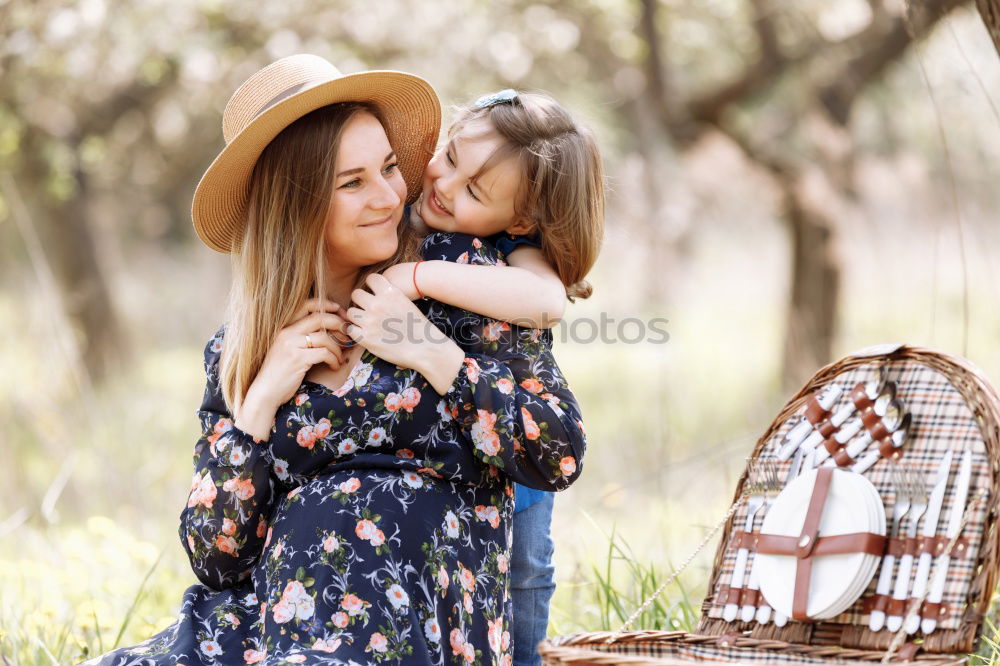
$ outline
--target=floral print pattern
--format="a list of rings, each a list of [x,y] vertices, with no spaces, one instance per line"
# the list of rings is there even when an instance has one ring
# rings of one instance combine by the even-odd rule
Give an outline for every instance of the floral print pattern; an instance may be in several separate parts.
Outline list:
[[[203,432],[195,447],[195,470],[180,525],[180,538],[200,583],[186,590],[178,622],[136,647],[120,649],[87,663],[111,666],[171,664],[510,664],[510,602],[508,586],[514,481],[538,489],[561,490],[581,473],[585,442],[579,409],[551,356],[551,332],[519,328],[426,299],[419,305],[431,321],[461,345],[467,356],[451,388],[441,397],[418,372],[393,365],[365,351],[344,385],[335,390],[307,380],[278,412],[268,441],[258,443],[234,425],[221,397],[217,370],[225,332],[221,329],[205,346],[206,391],[199,414]],[[503,261],[490,245],[468,235],[435,233],[424,239],[424,257],[495,264]]]

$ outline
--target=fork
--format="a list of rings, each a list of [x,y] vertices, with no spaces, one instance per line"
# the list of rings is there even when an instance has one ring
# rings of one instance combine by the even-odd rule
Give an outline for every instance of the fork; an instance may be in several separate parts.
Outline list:
[[[910,522],[907,532],[907,544],[917,537],[918,524],[928,506],[929,492],[923,474],[917,470],[909,470],[907,483],[908,483],[911,503],[909,516]],[[905,602],[908,598],[910,578],[912,572],[913,554],[905,553],[901,556],[893,593],[893,600]],[[903,620],[902,615],[891,615],[887,618],[886,625],[891,632],[896,632],[901,628]]]
[[[890,480],[894,488],[895,502],[893,508],[890,540],[898,536],[901,523],[909,511],[911,503],[910,494],[910,489],[902,469],[893,462],[890,468]],[[885,596],[889,594],[892,581],[892,575],[895,562],[895,556],[887,552],[883,558],[876,589],[876,594]],[[869,627],[871,631],[880,631],[885,624],[885,612],[880,610],[872,610],[869,620]]]
[[[782,485],[778,478],[777,465],[775,461],[764,461],[761,465],[764,498],[763,503],[758,512],[761,516],[766,515],[769,508],[782,489]],[[756,552],[751,567],[749,580],[746,589],[754,591],[759,590],[759,585]],[[741,618],[745,623],[753,620],[757,612],[757,605],[748,603],[744,603],[741,610]]]
[[[766,487],[761,474],[761,461],[751,460],[748,469],[748,478],[747,487],[749,494],[747,502],[748,507],[744,527],[744,532],[752,532],[756,515],[764,503],[766,494]],[[737,552],[730,588],[739,589],[743,588],[743,583],[749,551],[746,547],[741,547]],[[723,610],[723,619],[728,622],[734,621],[739,611],[739,605],[735,603],[727,603]]]

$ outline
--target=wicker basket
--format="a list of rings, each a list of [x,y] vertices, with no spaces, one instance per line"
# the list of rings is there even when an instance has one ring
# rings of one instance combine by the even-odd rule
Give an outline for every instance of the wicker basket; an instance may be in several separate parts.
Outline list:
[[[915,432],[907,443],[919,465],[921,446],[969,446],[976,452],[978,492],[989,495],[964,534],[972,534],[967,576],[953,592],[952,613],[936,631],[901,650],[892,663],[959,664],[975,649],[997,580],[1000,531],[995,529],[1000,482],[1000,395],[980,371],[964,359],[930,349],[906,346],[884,346],[859,352],[822,368],[783,408],[753,449],[753,458],[774,449],[790,426],[790,419],[802,410],[809,397],[831,381],[853,383],[865,373],[881,366],[900,382],[900,397],[914,413]],[[671,631],[638,631],[622,633],[609,645],[610,633],[583,633],[551,638],[538,646],[546,666],[561,664],[689,664],[693,662],[828,664],[840,662],[869,663],[881,661],[894,636],[887,631],[871,632],[862,618],[862,600],[842,615],[821,622],[790,622],[783,627],[722,620],[716,595],[732,555],[731,536],[740,517],[737,512],[724,527],[696,634]],[[737,486],[733,501],[741,497],[748,479],[746,469]]]

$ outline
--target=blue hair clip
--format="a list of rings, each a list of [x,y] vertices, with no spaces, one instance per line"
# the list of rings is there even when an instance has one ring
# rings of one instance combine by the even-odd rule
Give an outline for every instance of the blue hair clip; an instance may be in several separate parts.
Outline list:
[[[478,109],[488,108],[503,103],[512,103],[517,100],[518,94],[516,90],[507,88],[503,90],[485,95],[477,99],[471,108]]]

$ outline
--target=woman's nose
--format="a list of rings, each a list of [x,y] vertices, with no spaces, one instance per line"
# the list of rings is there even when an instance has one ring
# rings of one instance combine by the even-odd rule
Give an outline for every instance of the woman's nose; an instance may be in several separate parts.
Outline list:
[[[388,179],[383,178],[379,180],[378,188],[371,202],[371,207],[377,209],[395,208],[401,203],[401,197]],[[403,186],[405,195],[405,183]]]

